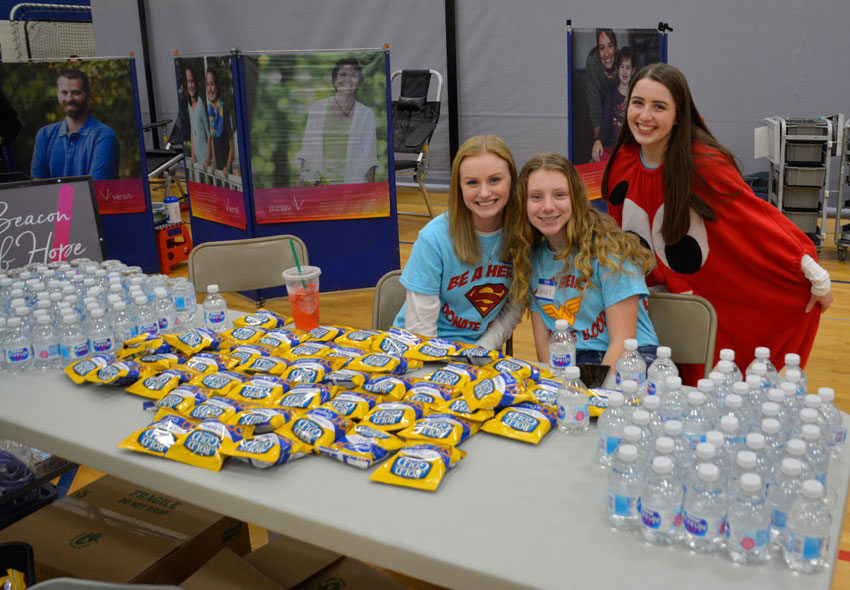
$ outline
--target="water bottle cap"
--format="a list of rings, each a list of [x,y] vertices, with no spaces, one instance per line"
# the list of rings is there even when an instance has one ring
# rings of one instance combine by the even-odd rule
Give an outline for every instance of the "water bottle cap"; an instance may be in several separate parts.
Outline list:
[[[746,435],[746,445],[748,449],[759,450],[763,449],[765,442],[763,434],[756,432],[752,432]]]
[[[718,371],[723,374],[731,374],[734,370],[734,366],[732,362],[728,360],[720,360],[717,365]]]
[[[72,324],[76,322],[77,321],[76,314],[72,313],[71,313],[63,315],[62,320],[64,324]]]
[[[761,430],[766,433],[772,435],[778,434],[781,426],[778,420],[774,418],[770,417],[768,418],[764,418],[761,423]]]
[[[95,276],[101,278],[105,276],[107,276],[107,270],[101,268],[97,270],[94,272]]]
[[[7,320],[7,326],[8,328],[12,328],[19,327],[22,323],[22,322],[21,318],[16,317],[12,317]]]
[[[695,453],[698,458],[704,460],[709,460],[715,457],[715,449],[714,445],[708,442],[701,442],[697,444]]]
[[[803,482],[801,489],[802,494],[809,499],[819,499],[823,497],[824,493],[824,489],[823,484],[819,481],[810,479]]]
[[[756,465],[757,459],[756,455],[754,452],[747,450],[743,450],[738,452],[736,459],[736,464],[740,467],[744,469],[752,469]]]
[[[112,306],[117,311],[121,311],[126,309],[126,304],[124,301],[120,300],[115,302],[114,302]]]
[[[627,394],[633,394],[637,392],[637,382],[634,380],[628,379],[621,382],[620,387],[621,391],[624,395]]]
[[[632,422],[637,425],[641,427],[648,425],[650,420],[650,416],[648,412],[644,410],[640,409],[636,409],[632,415]]]
[[[91,310],[90,315],[94,318],[100,318],[104,316],[104,311],[100,308],[96,308]]]
[[[709,483],[717,481],[719,477],[719,470],[716,465],[708,463],[709,464],[702,464],[697,467],[697,473],[700,480]]]
[[[813,424],[804,424],[801,428],[801,432],[802,438],[806,441],[818,441],[821,437],[821,430],[817,425]]]
[[[6,326],[7,322],[7,318],[3,316],[0,316],[0,328],[2,328]]]
[[[725,376],[718,371],[713,371],[709,373],[709,378],[716,387],[722,385],[725,381]]]
[[[794,399],[796,397],[798,388],[797,385],[789,380],[786,380],[780,384],[780,388],[785,394],[786,398]]]
[[[746,382],[739,381],[732,384],[732,393],[743,397],[747,395],[749,391],[749,387]]]
[[[705,395],[698,391],[689,391],[687,398],[687,403],[692,406],[701,406],[705,401]]]
[[[614,391],[609,393],[607,399],[607,407],[618,407],[624,405],[624,396],[619,392]]]
[[[16,307],[15,310],[15,315],[19,317],[21,317],[29,315],[29,309],[26,307]]]
[[[625,339],[624,344],[624,349],[628,351],[633,351],[637,350],[638,346],[638,342],[636,339],[631,338]]]
[[[630,444],[623,444],[618,449],[618,456],[621,460],[629,463],[635,461],[638,455],[638,450],[634,445]]]
[[[664,424],[664,433],[669,436],[677,436],[681,435],[682,429],[682,423],[678,420],[667,420]]]
[[[560,319],[555,321],[555,327],[557,331],[566,331],[568,330],[570,326],[568,321],[564,319]]]
[[[740,395],[733,393],[727,395],[724,399],[724,403],[725,407],[733,409],[739,409],[742,405],[743,401]]]
[[[78,297],[77,296],[73,294],[69,294],[64,296],[63,300],[68,302],[72,304],[72,305],[78,301]]]
[[[793,366],[795,367],[800,365],[801,359],[799,355],[795,353],[787,353],[784,358],[785,364],[787,366]]]
[[[88,277],[83,279],[83,284],[86,288],[90,288],[96,284],[96,280],[92,277]]]
[[[37,306],[41,309],[47,309],[53,306],[49,300],[50,299],[41,299],[37,302]]]
[[[219,292],[219,286],[216,284],[212,284],[207,286],[207,292],[211,294],[214,294]]]
[[[567,380],[576,380],[580,379],[580,370],[578,366],[572,365],[564,368],[564,375]]]
[[[166,289],[161,287],[157,287],[154,291],[155,297],[158,298],[164,298],[168,296],[168,293]]]
[[[787,369],[785,376],[785,381],[790,383],[797,384],[801,382],[802,376],[801,371],[794,369]]]
[[[786,395],[783,389],[772,388],[768,390],[767,398],[772,402],[779,404],[783,403]]]
[[[630,425],[623,428],[623,438],[630,443],[634,443],[640,441],[642,434],[641,430],[638,426]]]
[[[762,384],[762,377],[754,373],[747,376],[746,379],[746,385],[752,389],[761,388]]]
[[[20,296],[22,297],[15,297],[11,298],[10,305],[12,307],[20,307],[26,305],[26,301],[24,297]]]
[[[659,358],[670,358],[672,354],[671,348],[667,346],[658,346],[656,350],[656,356]]]
[[[660,405],[660,399],[658,395],[645,395],[641,401],[641,405],[648,410],[654,411],[659,409]]]
[[[666,377],[665,381],[665,385],[668,390],[672,390],[679,389],[682,384],[682,380],[680,376],[671,375]]]
[[[41,325],[47,324],[51,322],[51,318],[47,315],[39,315],[37,318],[37,323]]]
[[[675,447],[675,443],[673,439],[667,436],[661,436],[656,439],[655,444],[655,448],[658,453],[667,454],[671,453]]]
[[[770,348],[761,346],[755,348],[755,358],[762,360],[770,358]]]
[[[735,351],[730,348],[724,348],[720,350],[719,357],[722,360],[734,362],[735,356]]]
[[[117,302],[122,300],[120,295],[115,293],[114,293],[107,295],[107,301],[108,303],[113,305]]]
[[[43,309],[39,309],[35,311],[34,310],[33,315],[36,318],[46,315],[49,316],[49,312]]]
[[[75,290],[73,286],[69,285],[65,285],[62,289],[62,293],[66,296],[74,295],[75,291]]]
[[[764,377],[767,373],[767,365],[763,363],[759,362],[754,362],[751,369],[753,375],[760,377]]]
[[[822,404],[822,400],[818,395],[812,394],[808,394],[804,396],[804,406],[808,409],[814,409],[816,410],[820,408]]]
[[[762,484],[761,477],[755,473],[744,473],[740,479],[740,486],[742,490],[748,493],[754,493],[760,491],[762,488]]]
[[[147,302],[147,297],[143,295],[139,295],[134,298],[134,303],[137,305],[145,305],[148,301]]]
[[[819,387],[817,396],[818,394],[823,403],[832,403],[834,400],[835,394],[833,389],[828,387]]]
[[[26,281],[32,278],[32,273],[28,271],[24,271],[19,274],[19,279],[22,281]]]
[[[721,418],[720,422],[721,430],[726,433],[732,433],[738,429],[738,421],[737,417],[730,415],[726,415]]]
[[[819,414],[818,410],[811,408],[807,407],[800,410],[799,416],[801,422],[808,424],[816,424],[818,420]]]
[[[715,448],[715,450],[722,448],[725,441],[723,434],[719,431],[715,430],[712,430],[706,433],[706,442],[711,443]]]
[[[801,461],[797,459],[792,457],[788,457],[783,459],[781,463],[781,472],[786,475],[793,477],[799,476],[802,472],[802,465]]]
[[[672,472],[673,466],[672,462],[670,458],[665,456],[658,456],[652,459],[652,467],[653,471],[657,474],[662,475],[668,474]]]
[[[786,452],[791,455],[795,457],[802,456],[806,453],[807,445],[805,441],[798,438],[794,438],[788,440],[786,444]]]
[[[699,379],[697,386],[698,391],[708,394],[713,393],[714,387],[714,383],[709,379]]]

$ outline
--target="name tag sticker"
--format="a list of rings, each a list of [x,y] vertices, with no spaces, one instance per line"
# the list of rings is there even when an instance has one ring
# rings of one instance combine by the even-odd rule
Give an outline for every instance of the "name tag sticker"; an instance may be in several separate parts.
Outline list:
[[[551,279],[540,279],[536,293],[536,297],[541,300],[548,301],[553,301],[555,297],[556,287],[555,281]]]

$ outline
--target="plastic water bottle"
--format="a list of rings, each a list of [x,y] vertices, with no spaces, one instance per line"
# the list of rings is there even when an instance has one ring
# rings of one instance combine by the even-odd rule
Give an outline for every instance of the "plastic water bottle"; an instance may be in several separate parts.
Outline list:
[[[781,547],[787,520],[787,516],[792,504],[800,492],[801,484],[802,465],[799,460],[791,458],[782,459],[780,468],[776,470],[767,494],[767,500],[771,513],[772,520],[770,536],[770,543],[777,547]]]
[[[91,311],[91,320],[88,334],[91,350],[93,354],[107,354],[112,352],[115,348],[115,336],[112,328],[104,316],[104,311],[98,308]]]
[[[156,316],[151,308],[145,295],[139,295],[134,298],[135,310],[135,319],[137,330],[137,334],[141,334],[146,333],[154,335],[158,334],[159,326]]]
[[[765,368],[763,364],[757,363],[754,369],[754,373],[747,376],[745,380],[749,388],[749,396],[752,405],[757,408],[766,400],[767,391],[771,387],[765,375]]]
[[[551,335],[548,343],[549,361],[549,365],[552,372],[557,378],[563,379],[564,368],[575,365],[576,355],[575,337],[570,331],[569,322],[563,318],[555,321],[555,330]]]
[[[713,382],[709,379],[698,379],[697,390],[705,396],[704,406],[706,414],[711,425],[714,426],[721,416],[722,400],[716,396]]]
[[[733,394],[738,395],[741,399],[741,405],[739,417],[743,417],[743,421],[748,425],[749,430],[753,425],[757,423],[757,419],[760,406],[755,404],[754,400],[750,399],[750,390],[749,386],[746,382],[740,381],[734,383],[732,387]]]
[[[637,407],[638,399],[639,401],[638,385],[636,381],[629,379],[624,381],[620,385],[620,389],[624,399],[624,406],[629,417]]]
[[[827,481],[829,462],[829,452],[824,443],[820,429],[816,425],[810,424],[804,424],[801,430],[801,437],[807,444],[806,460],[812,470],[815,479],[826,487]]]
[[[586,432],[589,427],[589,398],[582,391],[587,388],[580,379],[580,371],[577,366],[573,365],[564,369],[564,381],[557,391],[558,427],[561,432],[572,434],[580,434]]]
[[[784,454],[785,448],[785,440],[781,438],[779,421],[774,418],[764,418],[761,422],[760,431],[764,438],[764,448],[767,459],[774,467],[779,465],[781,458]]]
[[[713,462],[720,469],[721,477],[725,481],[731,469],[731,460],[726,454],[724,434],[718,430],[711,430],[706,435],[706,442],[712,444],[714,448],[715,454]]]
[[[7,319],[4,315],[0,314],[0,372],[6,371],[5,341],[7,330]]]
[[[648,413],[642,410],[636,410],[632,415],[632,424],[624,428],[624,438],[626,430],[630,427],[638,428],[639,438],[635,441],[629,440],[629,444],[633,444],[638,448],[639,458],[642,466],[648,465],[654,442],[654,439],[648,425],[649,419]]]
[[[59,345],[59,335],[53,324],[50,316],[43,315],[38,318],[36,328],[33,333],[32,339],[33,347],[33,368],[44,371],[49,369],[58,368],[61,363],[61,355]]]
[[[600,465],[607,468],[611,466],[614,454],[620,443],[624,427],[630,423],[624,405],[624,399],[622,393],[614,391],[609,394],[607,400],[607,408],[598,419],[597,424],[598,433],[597,460]]]
[[[677,466],[675,454],[675,444],[673,439],[667,436],[662,435],[655,439],[654,448],[654,452],[652,458],[663,456],[668,457],[673,464],[673,469],[677,476],[678,477],[683,477],[684,470]]]
[[[661,420],[665,422],[669,420],[679,420],[684,412],[686,405],[685,397],[681,389],[682,382],[680,377],[676,376],[667,376],[665,383],[665,389],[661,396],[661,403],[659,409],[659,413]]]
[[[651,396],[654,395],[662,395],[664,391],[667,376],[679,376],[678,369],[671,359],[672,350],[666,346],[659,346],[656,350],[656,360],[651,363],[647,370],[647,394]]]
[[[730,468],[733,465],[738,452],[743,445],[743,436],[738,419],[733,415],[722,416],[720,423],[720,430],[724,436],[724,451],[729,459]]]
[[[684,497],[683,516],[683,537],[686,545],[691,549],[697,552],[712,552],[722,548],[725,542],[726,509],[727,498],[717,465],[707,464],[699,467],[698,476],[696,484],[688,489]]]
[[[735,370],[736,366],[731,362],[727,360],[720,360],[717,365],[715,372],[719,372],[723,377],[723,381],[726,388],[727,388],[730,392],[734,383],[741,380],[736,378]]]
[[[682,435],[682,423],[678,420],[669,420],[664,423],[664,436],[673,440],[674,444],[674,449],[671,457],[674,463],[674,466],[684,472],[691,462],[691,456],[688,447],[688,442]]]
[[[767,559],[771,525],[771,514],[763,492],[764,488],[762,477],[754,473],[746,473],[741,476],[740,485],[736,494],[730,501],[727,520],[728,536],[727,550],[733,561],[746,564],[763,562]]]
[[[785,398],[785,393],[780,389],[770,389],[767,396],[768,402],[762,403],[762,414],[766,416],[776,418],[781,424],[780,437],[787,439],[792,425],[792,417],[787,410],[784,402]],[[771,415],[773,409],[764,405],[770,402],[776,406],[776,411],[775,415]]]
[[[742,381],[744,377],[739,367],[735,363],[735,350],[728,348],[720,349],[719,356],[719,361],[713,370],[725,373],[721,368],[720,362],[725,361],[729,362],[731,366],[731,373],[733,380],[732,382]]]
[[[78,316],[75,314],[68,314],[63,317],[63,327],[60,333],[60,350],[63,362],[66,364],[89,356],[90,352],[90,345],[87,336],[80,328],[78,322]]]
[[[629,338],[624,341],[624,353],[616,362],[616,383],[619,387],[622,382],[628,379],[632,379],[636,381],[638,385],[638,398],[642,398],[646,392],[646,373],[647,369],[646,364],[640,355],[637,351],[638,343],[636,339]]]
[[[735,462],[732,466],[727,481],[727,490],[731,498],[733,494],[737,493],[740,477],[745,473],[753,472],[756,466],[757,458],[754,452],[745,449],[738,452],[736,458]]]
[[[731,385],[727,385],[725,376],[718,371],[712,371],[709,376],[709,379],[713,382],[715,397],[719,400],[722,406],[722,401],[731,391]]]
[[[122,301],[118,301],[113,306],[113,313],[112,329],[115,338],[116,348],[123,346],[123,343],[137,335],[137,327],[134,320],[126,309],[126,304]]]
[[[821,410],[823,403],[819,395],[813,394],[808,394],[803,397],[803,409],[814,409],[817,413],[817,423],[824,435],[824,440],[827,445],[827,435],[829,432],[829,426],[824,416],[822,415]]]
[[[153,305],[153,310],[157,320],[160,334],[171,333],[175,331],[177,323],[177,314],[176,309],[166,289],[161,287],[157,287],[154,292],[155,298]]]
[[[684,481],[684,486],[685,490],[695,485],[697,481],[699,466],[705,464],[716,464],[715,461],[717,454],[716,450],[713,444],[709,442],[700,442],[697,446],[694,453],[695,459],[691,466],[686,470]],[[723,471],[721,468],[721,479],[724,475]]]
[[[754,353],[754,359],[746,369],[746,374],[749,375],[754,373],[753,369],[755,364],[762,364],[766,367],[766,372],[765,376],[772,388],[779,382],[779,375],[774,364],[770,361],[770,349],[767,347],[756,347]]]
[[[640,525],[640,515],[637,507],[643,483],[642,469],[638,461],[638,450],[634,445],[622,444],[617,451],[608,476],[607,506],[609,523],[616,528],[622,530],[637,529]]]
[[[738,422],[739,435],[743,436],[748,432],[752,423],[748,420],[749,416],[745,412],[743,408],[743,400],[738,394],[728,394],[724,399],[723,413],[721,420],[726,416],[732,416],[736,418]]]
[[[640,408],[647,412],[650,418],[649,423],[649,427],[654,438],[663,434],[663,424],[661,420],[659,412],[661,399],[656,395],[646,395],[641,401]]]
[[[801,439],[792,438],[787,441],[783,458],[793,458],[799,460],[802,466],[801,480],[811,479],[815,479],[814,473],[807,459],[808,444]]]
[[[812,480],[805,480],[801,487],[801,493],[792,505],[787,518],[784,538],[783,557],[790,569],[802,573],[813,573],[821,570],[825,567],[828,554],[831,522],[831,516],[827,505],[824,486],[819,482]]]
[[[33,355],[31,338],[22,325],[21,317],[12,317],[7,320],[7,326],[4,344],[6,370],[11,373],[17,373],[26,371],[30,369]]]
[[[226,317],[227,307],[226,302],[220,294],[218,285],[214,284],[207,287],[208,294],[203,302],[204,322],[206,327],[216,332],[221,332],[225,331],[227,326]]]
[[[705,435],[711,428],[711,423],[704,406],[705,398],[704,394],[698,391],[690,391],[687,396],[687,406],[681,417],[683,436],[687,439],[690,451],[695,451],[699,443],[705,442]]]
[[[807,390],[802,379],[802,374],[799,370],[791,369],[786,372],[782,383],[780,383],[780,388],[786,391],[786,395],[790,396],[792,391],[790,388],[786,389],[786,384],[793,384],[795,393],[797,398],[800,398],[806,394]]]
[[[766,490],[773,477],[774,464],[769,457],[765,442],[765,438],[763,434],[759,432],[750,432],[745,439],[745,448],[756,455],[756,463],[753,471],[762,478]]]
[[[822,402],[820,410],[826,424],[827,428],[825,439],[831,456],[835,457],[839,455],[846,440],[847,430],[843,425],[842,417],[834,403],[835,394],[833,389],[826,387],[822,387],[818,389],[818,395]]]
[[[786,353],[784,360],[785,365],[780,376],[786,379],[788,378],[788,372],[792,370],[800,371],[800,383],[804,391],[807,391],[808,387],[808,379],[801,366],[801,359],[798,353]]]
[[[195,322],[197,307],[197,298],[193,283],[182,277],[175,280],[172,287],[172,296],[177,311],[178,325],[181,330],[186,330],[192,328]]]
[[[669,457],[660,456],[653,459],[640,495],[639,506],[641,521],[641,528],[644,539],[650,543],[662,545],[675,543],[679,537],[679,528],[682,517],[682,508],[684,493],[681,480],[676,477],[673,468],[673,464]]]
[[[789,436],[795,438],[802,438],[802,427],[807,424],[813,424],[820,429],[822,434],[824,430],[820,428],[818,421],[820,414],[815,410],[811,408],[802,408],[793,423]]]

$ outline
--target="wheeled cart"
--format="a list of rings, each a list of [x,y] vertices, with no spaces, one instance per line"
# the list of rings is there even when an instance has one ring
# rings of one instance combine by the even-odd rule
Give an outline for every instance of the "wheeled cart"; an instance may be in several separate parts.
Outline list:
[[[842,226],[842,211],[845,206],[850,207],[850,120],[843,127],[841,136],[838,199],[835,218],[835,241],[837,249],[837,256],[840,261],[846,261],[847,251],[850,246],[850,224]]]

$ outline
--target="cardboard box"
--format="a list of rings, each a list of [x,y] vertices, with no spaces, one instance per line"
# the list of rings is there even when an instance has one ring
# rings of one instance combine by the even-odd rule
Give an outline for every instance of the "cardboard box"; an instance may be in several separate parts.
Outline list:
[[[67,497],[54,503],[0,531],[0,541],[25,541],[34,547],[37,580],[66,576],[113,582],[179,584],[225,546],[240,554],[250,551],[248,527],[239,521],[109,476],[104,476]]]
[[[228,548],[224,548],[190,577],[182,582],[179,586],[184,590],[207,590],[211,588],[244,588],[254,590],[286,590],[285,588],[262,574],[246,561]]]

